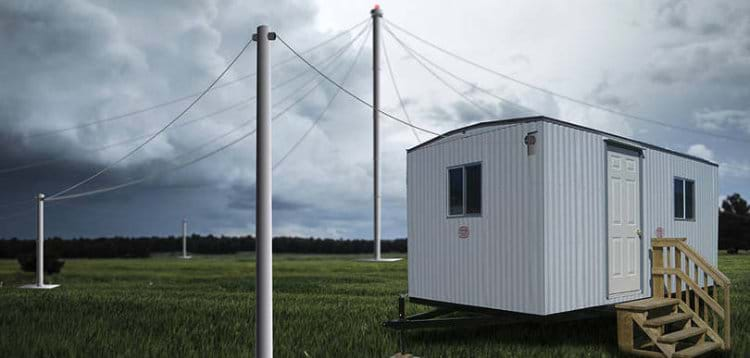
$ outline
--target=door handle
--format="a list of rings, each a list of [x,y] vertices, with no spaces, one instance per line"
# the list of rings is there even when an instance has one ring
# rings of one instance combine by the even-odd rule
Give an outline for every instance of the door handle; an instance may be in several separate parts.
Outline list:
[[[641,238],[642,240],[642,233],[640,229],[636,229],[636,233],[640,240]]]

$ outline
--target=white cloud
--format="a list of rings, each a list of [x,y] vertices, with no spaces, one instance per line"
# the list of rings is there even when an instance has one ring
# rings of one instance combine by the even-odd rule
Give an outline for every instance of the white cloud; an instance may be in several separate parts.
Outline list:
[[[718,110],[702,109],[694,113],[694,119],[697,126],[704,129],[714,131],[727,131],[740,130],[746,133],[750,134],[750,110],[728,110],[730,109]]]
[[[750,163],[744,162],[733,161],[733,162],[724,163],[720,163],[719,172],[722,177],[738,179],[750,179]]]
[[[714,155],[713,151],[709,149],[709,148],[702,144],[694,144],[689,147],[687,153],[688,154],[701,158],[711,161],[714,161]]]
[[[750,178],[750,163],[749,163],[734,160],[729,162],[719,162],[719,173],[722,178],[734,178],[739,179],[746,178]],[[703,144],[693,144],[688,149],[686,153],[697,157],[716,162],[714,151]]]

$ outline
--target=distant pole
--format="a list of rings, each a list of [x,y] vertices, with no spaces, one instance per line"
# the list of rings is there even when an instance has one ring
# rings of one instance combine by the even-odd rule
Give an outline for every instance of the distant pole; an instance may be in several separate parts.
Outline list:
[[[269,32],[267,25],[260,25],[253,39],[257,42],[257,85],[256,92],[257,100],[256,104],[257,132],[256,151],[257,155],[256,164],[256,333],[255,352],[257,358],[269,358],[273,356],[272,296],[272,147],[271,143],[272,131],[270,114],[271,110],[271,79],[269,41],[274,40],[276,36],[274,32]]]
[[[37,227],[38,231],[37,236],[37,267],[36,271],[37,277],[37,287],[44,287],[44,200],[45,196],[43,193],[39,193],[37,198],[38,200],[38,220]]]
[[[182,224],[182,243],[183,253],[183,257],[186,257],[187,255],[186,244],[186,239],[187,223],[186,219],[183,219]]]
[[[381,201],[380,178],[381,173],[380,164],[379,116],[380,88],[379,72],[380,56],[380,20],[383,14],[378,4],[371,11],[373,30],[373,122],[373,199],[374,203],[373,218],[374,258],[377,261],[381,259],[381,249],[380,245],[381,237]]]
[[[183,219],[182,224],[182,249],[183,253],[182,258],[184,259],[188,259],[192,256],[188,256],[187,253],[186,239],[187,233],[187,219]]]

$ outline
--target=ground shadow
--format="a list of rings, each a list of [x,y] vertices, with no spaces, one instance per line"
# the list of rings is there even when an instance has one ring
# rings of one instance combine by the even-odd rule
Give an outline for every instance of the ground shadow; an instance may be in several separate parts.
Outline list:
[[[615,356],[622,355],[617,346],[617,332],[615,315],[611,313],[601,313],[594,317],[574,320],[558,321],[521,322],[509,324],[486,325],[474,327],[421,329],[408,330],[404,333],[407,344],[452,344],[490,341],[506,344],[536,346],[593,346],[600,347],[603,353],[608,353]],[[397,337],[397,332],[392,333]]]

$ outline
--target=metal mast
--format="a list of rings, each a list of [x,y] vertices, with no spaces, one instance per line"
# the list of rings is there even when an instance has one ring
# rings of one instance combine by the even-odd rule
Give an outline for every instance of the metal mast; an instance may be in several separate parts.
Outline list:
[[[58,287],[60,285],[54,284],[48,285],[44,284],[44,209],[44,205],[45,195],[41,192],[37,197],[38,204],[37,219],[37,236],[36,253],[37,257],[36,266],[36,283],[22,286],[20,288],[39,289],[50,289]]]
[[[273,354],[272,301],[272,153],[271,136],[272,132],[270,112],[271,108],[271,79],[269,41],[274,40],[276,36],[274,32],[269,32],[267,25],[260,25],[253,39],[257,42],[257,109],[256,116],[257,120],[256,165],[256,313],[256,332],[255,353],[257,358],[271,358]]]
[[[37,287],[44,287],[44,201],[45,195],[41,193],[38,196],[38,223],[37,227],[38,231],[37,244],[37,267],[36,271],[37,281]]]
[[[374,203],[373,216],[374,261],[381,261],[381,249],[380,245],[381,237],[381,201],[380,178],[381,174],[380,163],[380,140],[379,136],[380,128],[379,118],[380,86],[379,72],[380,56],[380,22],[383,13],[378,4],[371,11],[372,22],[373,28],[372,32],[373,46],[373,199]]]

